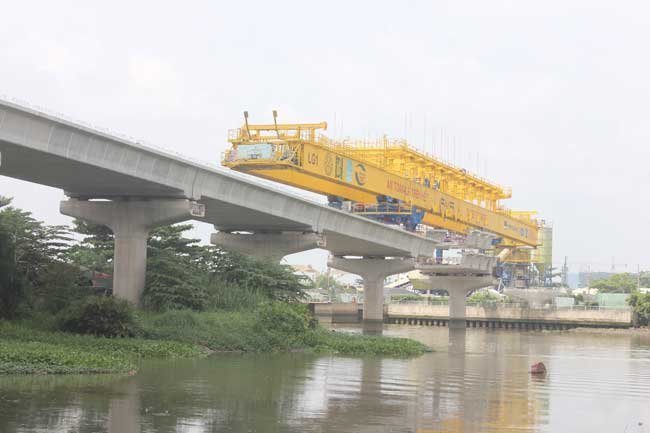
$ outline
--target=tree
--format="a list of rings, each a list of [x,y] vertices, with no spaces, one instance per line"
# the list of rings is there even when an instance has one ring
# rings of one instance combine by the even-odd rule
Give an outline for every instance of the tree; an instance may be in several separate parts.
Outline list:
[[[637,280],[636,275],[628,273],[613,274],[608,278],[594,281],[589,285],[593,288],[597,288],[600,292],[621,293],[629,293],[637,287]]]
[[[267,260],[262,260],[234,253],[224,252],[225,256],[221,262],[221,266],[215,270],[215,275],[230,283],[234,283],[246,289],[257,291],[268,299],[293,302],[303,298],[305,286],[301,278],[295,275],[290,267]]]
[[[4,204],[0,213],[0,267],[2,268],[0,300],[0,315],[4,317],[12,317],[18,314],[20,306],[32,307],[42,300],[59,295],[59,291],[54,288],[67,280],[68,276],[73,275],[65,265],[64,256],[71,240],[66,226],[49,226],[33,218],[30,213],[8,206],[10,200],[0,197],[0,203]]]
[[[292,301],[302,297],[304,288],[299,277],[295,276],[290,268],[279,264],[257,260],[210,246],[200,245],[199,240],[187,237],[185,233],[192,228],[192,224],[178,224],[159,227],[151,231],[148,241],[147,275],[143,303],[146,308],[158,310],[187,308],[199,310],[221,306],[256,303],[261,299],[271,299]],[[108,227],[75,220],[73,230],[82,235],[82,239],[58,253],[64,262],[79,269],[109,273],[113,272],[114,235]],[[76,287],[73,281],[62,279],[66,286]],[[53,283],[60,290],[64,291],[61,286]]]
[[[319,273],[316,277],[313,286],[316,288],[325,289],[329,288],[338,291],[346,290],[346,286],[341,283],[330,275],[329,277],[327,273]]]
[[[637,315],[638,319],[640,325],[646,325],[650,324],[650,294],[644,294],[637,291],[633,291],[628,299],[628,304],[633,307],[634,310]]]
[[[500,299],[499,297],[489,292],[483,291],[475,291],[472,295],[468,297],[467,301],[471,303],[491,303],[499,301]]]
[[[93,224],[77,219],[73,221],[73,231],[84,236],[81,241],[71,246],[66,254],[69,261],[84,269],[97,272],[113,273],[114,234],[107,226]]]
[[[641,288],[642,287],[650,287],[650,272],[646,271],[641,271],[643,272],[640,272],[639,280]]]
[[[191,229],[192,224],[178,224],[156,228],[150,235],[148,245],[147,280],[143,302],[145,307],[156,310],[177,309],[187,308],[195,310],[204,310],[208,305],[208,290],[211,266],[210,260],[209,247],[199,246],[199,240],[184,237],[183,233]]]
[[[16,276],[14,244],[6,228],[0,224],[0,318],[13,316],[23,293],[22,287],[17,284]]]

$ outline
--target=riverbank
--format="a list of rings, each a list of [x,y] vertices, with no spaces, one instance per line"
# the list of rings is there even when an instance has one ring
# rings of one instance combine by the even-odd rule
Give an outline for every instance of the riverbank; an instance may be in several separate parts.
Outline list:
[[[254,310],[227,312],[223,311],[198,313],[189,311],[173,311],[162,313],[145,315],[142,320],[143,332],[146,338],[190,342],[215,352],[256,352],[309,351],[353,356],[374,355],[393,357],[404,357],[421,355],[429,348],[414,340],[333,332],[325,329],[314,320],[305,308],[278,303]]]
[[[326,330],[312,320],[306,310],[283,304],[274,304],[254,310],[233,312],[210,312],[172,311],[164,313],[139,313],[136,338],[107,338],[58,332],[47,325],[48,321],[0,322],[0,374],[128,373],[136,371],[141,360],[150,359],[173,359],[205,356],[214,352],[265,352],[304,351],[355,356],[371,355],[375,356],[402,357],[418,356],[429,349],[422,344],[410,339],[345,334]]]

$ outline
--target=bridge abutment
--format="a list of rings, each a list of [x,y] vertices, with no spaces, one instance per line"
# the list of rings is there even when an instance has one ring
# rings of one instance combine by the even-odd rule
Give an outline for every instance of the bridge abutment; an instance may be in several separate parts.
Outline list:
[[[312,232],[270,232],[245,234],[243,233],[236,233],[218,232],[211,235],[211,243],[225,249],[247,255],[250,255],[260,259],[265,259],[280,262],[284,256],[325,246],[325,240],[323,236]]]
[[[204,212],[202,206],[185,199],[121,200],[107,201],[92,201],[73,199],[60,202],[60,212],[65,215],[84,220],[96,224],[105,225],[113,231],[115,242],[114,255],[113,292],[114,296],[125,299],[134,304],[138,305],[145,286],[147,251],[147,241],[150,230],[158,226],[175,223],[187,220]]]
[[[384,280],[388,276],[409,271],[414,269],[414,261],[410,259],[363,258],[359,259],[355,259],[340,257],[330,257],[328,264],[330,267],[361,276],[363,280],[364,288],[364,299],[363,318],[364,322],[368,321],[383,322],[384,286]]]

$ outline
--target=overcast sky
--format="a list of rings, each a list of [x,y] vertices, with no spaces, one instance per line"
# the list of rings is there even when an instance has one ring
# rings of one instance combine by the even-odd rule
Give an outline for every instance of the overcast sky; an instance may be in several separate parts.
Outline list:
[[[640,1],[338,1],[312,2],[260,1],[185,1],[38,2],[24,1],[3,4],[0,31],[0,93],[52,109],[75,118],[123,133],[216,165],[227,146],[227,129],[239,126],[244,108],[250,111],[253,122],[270,121],[272,109],[278,109],[281,121],[329,121],[330,135],[360,137],[381,135],[401,137],[513,188],[509,208],[536,210],[555,225],[554,262],[561,262],[566,255],[573,268],[610,269],[613,256],[618,270],[650,268],[649,243],[650,202],[647,198],[650,131],[650,57],[648,53],[650,4]],[[15,197],[15,204],[52,224],[69,221],[57,212],[61,191],[0,177],[0,194]],[[322,267],[324,253],[292,257],[292,262],[313,262]],[[200,227],[196,233],[205,237],[210,227]],[[441,145],[440,130],[446,138]]]

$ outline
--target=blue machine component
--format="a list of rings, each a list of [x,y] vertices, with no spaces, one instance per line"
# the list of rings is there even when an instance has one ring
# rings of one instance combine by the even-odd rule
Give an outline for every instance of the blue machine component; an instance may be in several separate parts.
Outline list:
[[[338,209],[342,209],[342,203],[344,200],[344,198],[336,196],[328,196],[328,205],[331,207]]]
[[[415,231],[417,225],[421,223],[423,218],[426,212],[418,209],[413,206],[411,214],[408,218],[408,220],[403,223],[406,229],[410,231]]]
[[[426,211],[408,205],[404,205],[400,200],[387,196],[381,195],[377,197],[377,203],[369,204],[353,203],[350,210],[352,212],[383,223],[393,225],[402,225],[407,231],[415,231],[417,225],[421,223],[425,215]],[[328,202],[329,206],[339,209],[343,209],[344,198],[335,196],[328,196]]]

